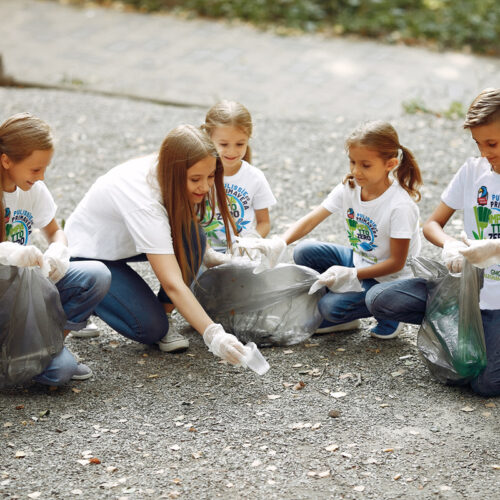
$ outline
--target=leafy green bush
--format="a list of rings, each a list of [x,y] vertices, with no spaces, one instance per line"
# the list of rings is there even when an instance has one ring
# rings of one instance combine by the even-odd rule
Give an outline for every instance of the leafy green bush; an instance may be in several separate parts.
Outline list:
[[[407,43],[432,43],[442,48],[462,49],[467,47],[476,52],[500,56],[500,2],[496,0],[120,0],[124,3],[144,11],[177,10],[192,12],[205,17],[218,18],[239,19],[263,26],[276,25],[308,31],[322,30],[328,32],[352,34],[385,39],[389,41],[403,41]],[[114,3],[109,0],[96,0],[103,4]]]

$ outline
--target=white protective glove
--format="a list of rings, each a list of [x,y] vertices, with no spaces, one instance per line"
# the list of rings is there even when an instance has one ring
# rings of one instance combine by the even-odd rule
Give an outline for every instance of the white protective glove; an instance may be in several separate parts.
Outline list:
[[[448,270],[452,273],[460,273],[462,270],[463,260],[463,256],[460,251],[467,248],[467,246],[464,242],[456,240],[446,240],[443,246],[442,253],[441,257]]]
[[[43,258],[46,265],[49,266],[49,272],[48,277],[52,282],[57,283],[66,273],[69,267],[70,261],[70,255],[68,247],[62,243],[58,242],[52,242],[49,246],[45,253],[43,254]]]
[[[254,270],[255,275],[265,270],[274,268],[278,263],[282,257],[286,249],[286,242],[281,238],[277,236],[268,239],[262,238],[256,238],[236,237],[235,242],[232,247],[232,251],[233,255],[242,255],[255,250],[259,252],[260,262]]]
[[[462,237],[467,247],[459,252],[472,264],[480,268],[486,268],[496,264],[500,264],[500,240],[468,240],[465,234],[463,232]]]
[[[203,259],[203,263],[207,268],[211,268],[220,265],[230,262],[232,257],[231,254],[219,252],[210,247],[207,247]]]
[[[231,364],[237,366],[243,364],[245,355],[245,349],[243,345],[234,335],[226,333],[221,324],[212,323],[204,330],[203,337],[205,343],[211,352],[215,355],[227,361]]]
[[[311,295],[324,286],[328,287],[330,291],[339,293],[354,292],[362,292],[363,290],[360,282],[357,277],[357,271],[355,267],[336,266],[332,266],[319,276],[317,280],[312,285],[308,293]]]
[[[36,247],[32,245],[25,246],[8,241],[0,243],[0,263],[6,265],[10,265],[18,267],[28,267],[37,266],[44,270],[44,261],[42,252]]]

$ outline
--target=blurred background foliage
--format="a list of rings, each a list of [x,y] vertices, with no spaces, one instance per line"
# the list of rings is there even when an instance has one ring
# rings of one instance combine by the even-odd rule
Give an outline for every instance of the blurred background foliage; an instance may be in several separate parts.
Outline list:
[[[500,55],[500,0],[122,0],[118,2],[113,0],[93,0],[97,4],[116,7],[127,7],[146,12],[164,11],[217,19],[241,20],[265,28],[273,28],[282,34],[301,32],[320,32],[333,35],[356,35],[373,38],[392,43],[404,43],[412,45],[429,45],[439,49],[463,50],[495,56]],[[74,3],[89,3],[84,0],[65,0]]]

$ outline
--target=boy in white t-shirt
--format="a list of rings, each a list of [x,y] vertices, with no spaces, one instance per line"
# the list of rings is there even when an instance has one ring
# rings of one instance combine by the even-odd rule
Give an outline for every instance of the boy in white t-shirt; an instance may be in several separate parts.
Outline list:
[[[500,89],[487,89],[477,96],[469,108],[464,125],[470,132],[479,149],[481,158],[468,158],[443,192],[440,203],[423,227],[425,237],[434,244],[443,248],[442,258],[451,272],[461,272],[464,255],[474,265],[485,268],[483,288],[480,293],[480,305],[485,337],[487,356],[487,365],[484,371],[471,382],[472,390],[483,396],[500,396],[500,335],[498,328],[500,319]],[[378,285],[368,292],[366,299],[368,309],[375,315],[420,325],[425,313],[427,290],[425,279],[413,279]],[[463,243],[445,233],[443,228],[456,210],[464,210],[464,224],[467,238]]]

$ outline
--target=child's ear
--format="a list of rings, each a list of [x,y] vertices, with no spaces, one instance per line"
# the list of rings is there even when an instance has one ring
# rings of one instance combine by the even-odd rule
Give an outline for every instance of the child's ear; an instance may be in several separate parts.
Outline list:
[[[396,167],[397,167],[399,163],[399,159],[397,158],[391,158],[391,159],[387,161],[386,165],[389,171],[391,171]]]
[[[0,166],[1,166],[7,170],[10,168],[11,162],[9,157],[4,153],[3,152],[0,156]]]

